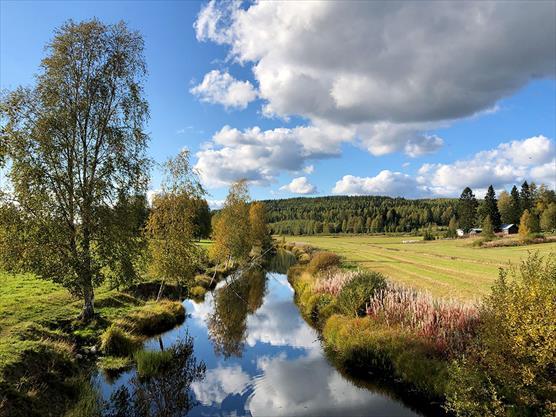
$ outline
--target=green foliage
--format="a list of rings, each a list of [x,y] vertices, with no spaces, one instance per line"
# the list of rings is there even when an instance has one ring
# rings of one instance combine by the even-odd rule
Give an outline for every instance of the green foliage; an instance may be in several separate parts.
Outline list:
[[[132,366],[132,362],[129,357],[109,356],[105,356],[100,358],[97,362],[97,366],[102,370],[108,373],[114,373],[122,371],[128,369]]]
[[[76,382],[76,388],[78,392],[78,400],[64,415],[64,417],[102,417],[103,403],[102,397],[99,391],[91,382],[86,379],[81,379]]]
[[[312,257],[309,263],[307,268],[308,272],[312,274],[316,274],[327,269],[334,267],[339,266],[341,260],[339,256],[332,252],[316,252]]]
[[[469,348],[464,358],[456,362],[451,369],[451,378],[448,388],[448,408],[458,415],[471,417],[488,415],[497,416],[550,416],[556,408],[554,392],[554,370],[556,366],[556,329],[553,321],[556,316],[556,264],[554,257],[542,258],[533,253],[519,267],[501,271],[490,296],[486,298],[481,311],[481,323],[476,340]]]
[[[120,356],[131,356],[141,345],[141,339],[117,325],[111,325],[101,336],[101,341],[100,350],[107,355]]]
[[[457,208],[458,220],[461,228],[465,231],[467,231],[475,226],[478,203],[472,191],[468,186],[463,191],[458,202]]]
[[[91,320],[94,314],[94,287],[104,279],[107,268],[120,266],[110,270],[127,274],[133,268],[136,240],[131,238],[136,230],[133,216],[119,216],[118,210],[134,196],[144,194],[146,190],[149,164],[146,154],[148,137],[143,130],[148,114],[148,105],[143,96],[143,85],[146,69],[143,53],[143,40],[139,33],[129,30],[123,22],[108,26],[94,19],[77,23],[70,20],[59,28],[47,46],[47,55],[41,62],[41,72],[34,87],[18,89],[6,95],[0,104],[3,122],[0,141],[8,148],[1,151],[7,158],[8,174],[17,208],[17,215],[10,226],[20,231],[10,237],[18,243],[13,246],[0,243],[1,258],[13,260],[9,264],[17,271],[32,271],[43,277],[59,282],[84,301],[82,319]]]
[[[211,227],[211,215],[209,205],[205,199],[195,199],[194,202],[194,209],[195,213],[193,217],[193,222],[195,226],[195,230],[194,235],[196,239],[207,239],[210,237]]]
[[[556,203],[550,203],[547,208],[543,212],[540,221],[540,226],[542,230],[547,231],[552,231],[556,229]]]
[[[362,271],[344,286],[338,295],[336,304],[340,312],[347,316],[360,316],[365,314],[366,305],[369,301],[370,297],[374,295],[376,291],[385,289],[386,285],[385,277],[380,273],[372,271]]]
[[[185,320],[185,309],[180,302],[174,301],[163,300],[159,302],[150,302],[142,307],[127,314],[124,318],[116,323],[138,335],[151,336],[171,329]]]
[[[501,216],[498,207],[496,196],[494,189],[491,184],[488,189],[484,199],[479,206],[478,211],[478,216],[482,223],[487,216],[489,216],[493,228],[498,229],[501,224]]]
[[[150,262],[151,275],[162,279],[161,289],[167,279],[181,286],[189,286],[196,270],[203,262],[204,251],[194,242],[198,231],[194,221],[197,208],[204,193],[197,176],[190,163],[190,155],[188,150],[182,150],[177,156],[167,161],[165,167],[165,178],[162,192],[153,199],[152,207],[146,227],[146,234],[149,242]]]
[[[323,330],[323,336],[326,348],[333,352],[335,358],[343,367],[361,374],[368,372],[385,374],[400,378],[405,382],[413,385],[428,398],[442,398],[445,391],[445,385],[447,377],[447,365],[445,361],[435,356],[426,343],[410,335],[402,329],[384,326],[368,317],[362,318],[352,318],[333,314],[327,321]]]
[[[266,209],[264,203],[258,202],[254,202],[250,204],[249,211],[249,221],[252,241],[254,245],[258,246],[261,250],[265,250],[271,246],[271,237],[268,229]]]
[[[213,218],[213,233],[212,237],[214,242],[209,251],[211,258],[218,262],[226,262],[235,261],[241,263],[246,262],[253,245],[251,233],[251,227],[249,219],[249,202],[250,198],[246,181],[242,180],[232,184],[223,207]]]
[[[172,351],[155,351],[139,350],[133,355],[136,362],[137,373],[140,378],[149,378],[158,375],[173,358]]]
[[[423,240],[426,241],[431,241],[435,240],[435,236],[433,233],[431,228],[430,227],[426,229],[423,235]]]
[[[203,299],[207,291],[207,289],[205,287],[201,286],[193,286],[189,291],[189,295],[193,298],[199,299]]]
[[[510,195],[510,200],[509,219],[511,220],[506,223],[519,224],[520,218],[522,214],[522,208],[521,199],[518,191],[516,186],[514,185],[511,190]]]
[[[482,226],[482,231],[481,236],[483,240],[491,240],[494,238],[494,234],[493,223],[492,223],[490,215],[488,215],[483,219]]]
[[[329,197],[301,198],[263,201],[266,207],[270,229],[273,234],[304,235],[310,235],[320,233],[330,234],[343,233],[363,233],[408,232],[415,231],[432,223],[439,225],[448,225],[450,219],[455,213],[455,199],[431,199],[409,200],[401,198],[396,198],[373,196],[330,196]]]
[[[457,236],[457,232],[458,224],[456,219],[454,215],[450,220],[448,227],[448,229],[446,233],[446,237],[451,238],[456,238]]]

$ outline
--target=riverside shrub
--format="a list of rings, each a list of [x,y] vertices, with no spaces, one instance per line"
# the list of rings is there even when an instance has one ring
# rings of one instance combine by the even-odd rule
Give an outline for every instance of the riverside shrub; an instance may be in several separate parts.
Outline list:
[[[330,252],[318,252],[313,255],[311,260],[308,265],[308,272],[315,275],[316,274],[327,269],[339,266],[340,262],[340,258],[337,254]]]
[[[366,314],[366,307],[370,298],[374,296],[375,292],[386,289],[386,279],[382,274],[372,271],[361,271],[345,285],[343,287],[338,295],[336,303],[339,311],[346,316],[362,316]]]
[[[556,388],[554,384],[554,373],[556,369],[556,262],[553,256],[546,259],[532,253],[519,267],[500,271],[500,275],[492,290],[492,294],[486,298],[480,312],[480,324],[477,336],[462,359],[455,362],[451,369],[451,377],[448,386],[447,409],[460,416],[553,416],[556,412]]]

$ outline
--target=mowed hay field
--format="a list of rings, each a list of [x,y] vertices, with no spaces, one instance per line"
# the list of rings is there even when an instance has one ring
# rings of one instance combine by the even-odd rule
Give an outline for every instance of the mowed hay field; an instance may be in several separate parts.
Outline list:
[[[498,276],[499,268],[512,264],[516,265],[531,252],[538,252],[545,256],[556,256],[556,242],[524,246],[492,248],[483,248],[471,247],[471,239],[423,241],[421,237],[404,236],[400,237],[376,236],[287,236],[286,242],[303,242],[320,249],[334,252],[342,256],[347,263],[363,268],[381,272],[399,283],[429,291],[436,296],[469,300],[479,298],[488,293],[492,284]],[[421,240],[416,243],[402,243],[410,240]]]

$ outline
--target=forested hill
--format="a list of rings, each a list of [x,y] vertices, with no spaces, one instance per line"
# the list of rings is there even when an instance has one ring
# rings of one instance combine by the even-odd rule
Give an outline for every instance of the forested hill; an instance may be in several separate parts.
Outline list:
[[[434,224],[441,226],[447,226],[456,213],[457,199],[424,199],[412,200],[408,199],[374,196],[329,196],[325,197],[306,198],[302,197],[278,200],[265,200],[270,227],[273,234],[291,234],[340,233],[385,232],[409,232]]]

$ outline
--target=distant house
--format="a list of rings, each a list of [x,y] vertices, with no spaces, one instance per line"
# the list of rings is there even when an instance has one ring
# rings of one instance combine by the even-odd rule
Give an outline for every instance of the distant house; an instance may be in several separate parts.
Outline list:
[[[518,233],[518,226],[514,224],[502,224],[500,228],[501,233],[505,235],[515,234]]]
[[[465,233],[463,229],[458,229],[460,228],[456,229],[456,233],[458,237],[464,237]]]
[[[475,235],[480,234],[482,233],[482,229],[480,228],[472,228],[471,230],[470,228],[469,235],[471,236]]]

